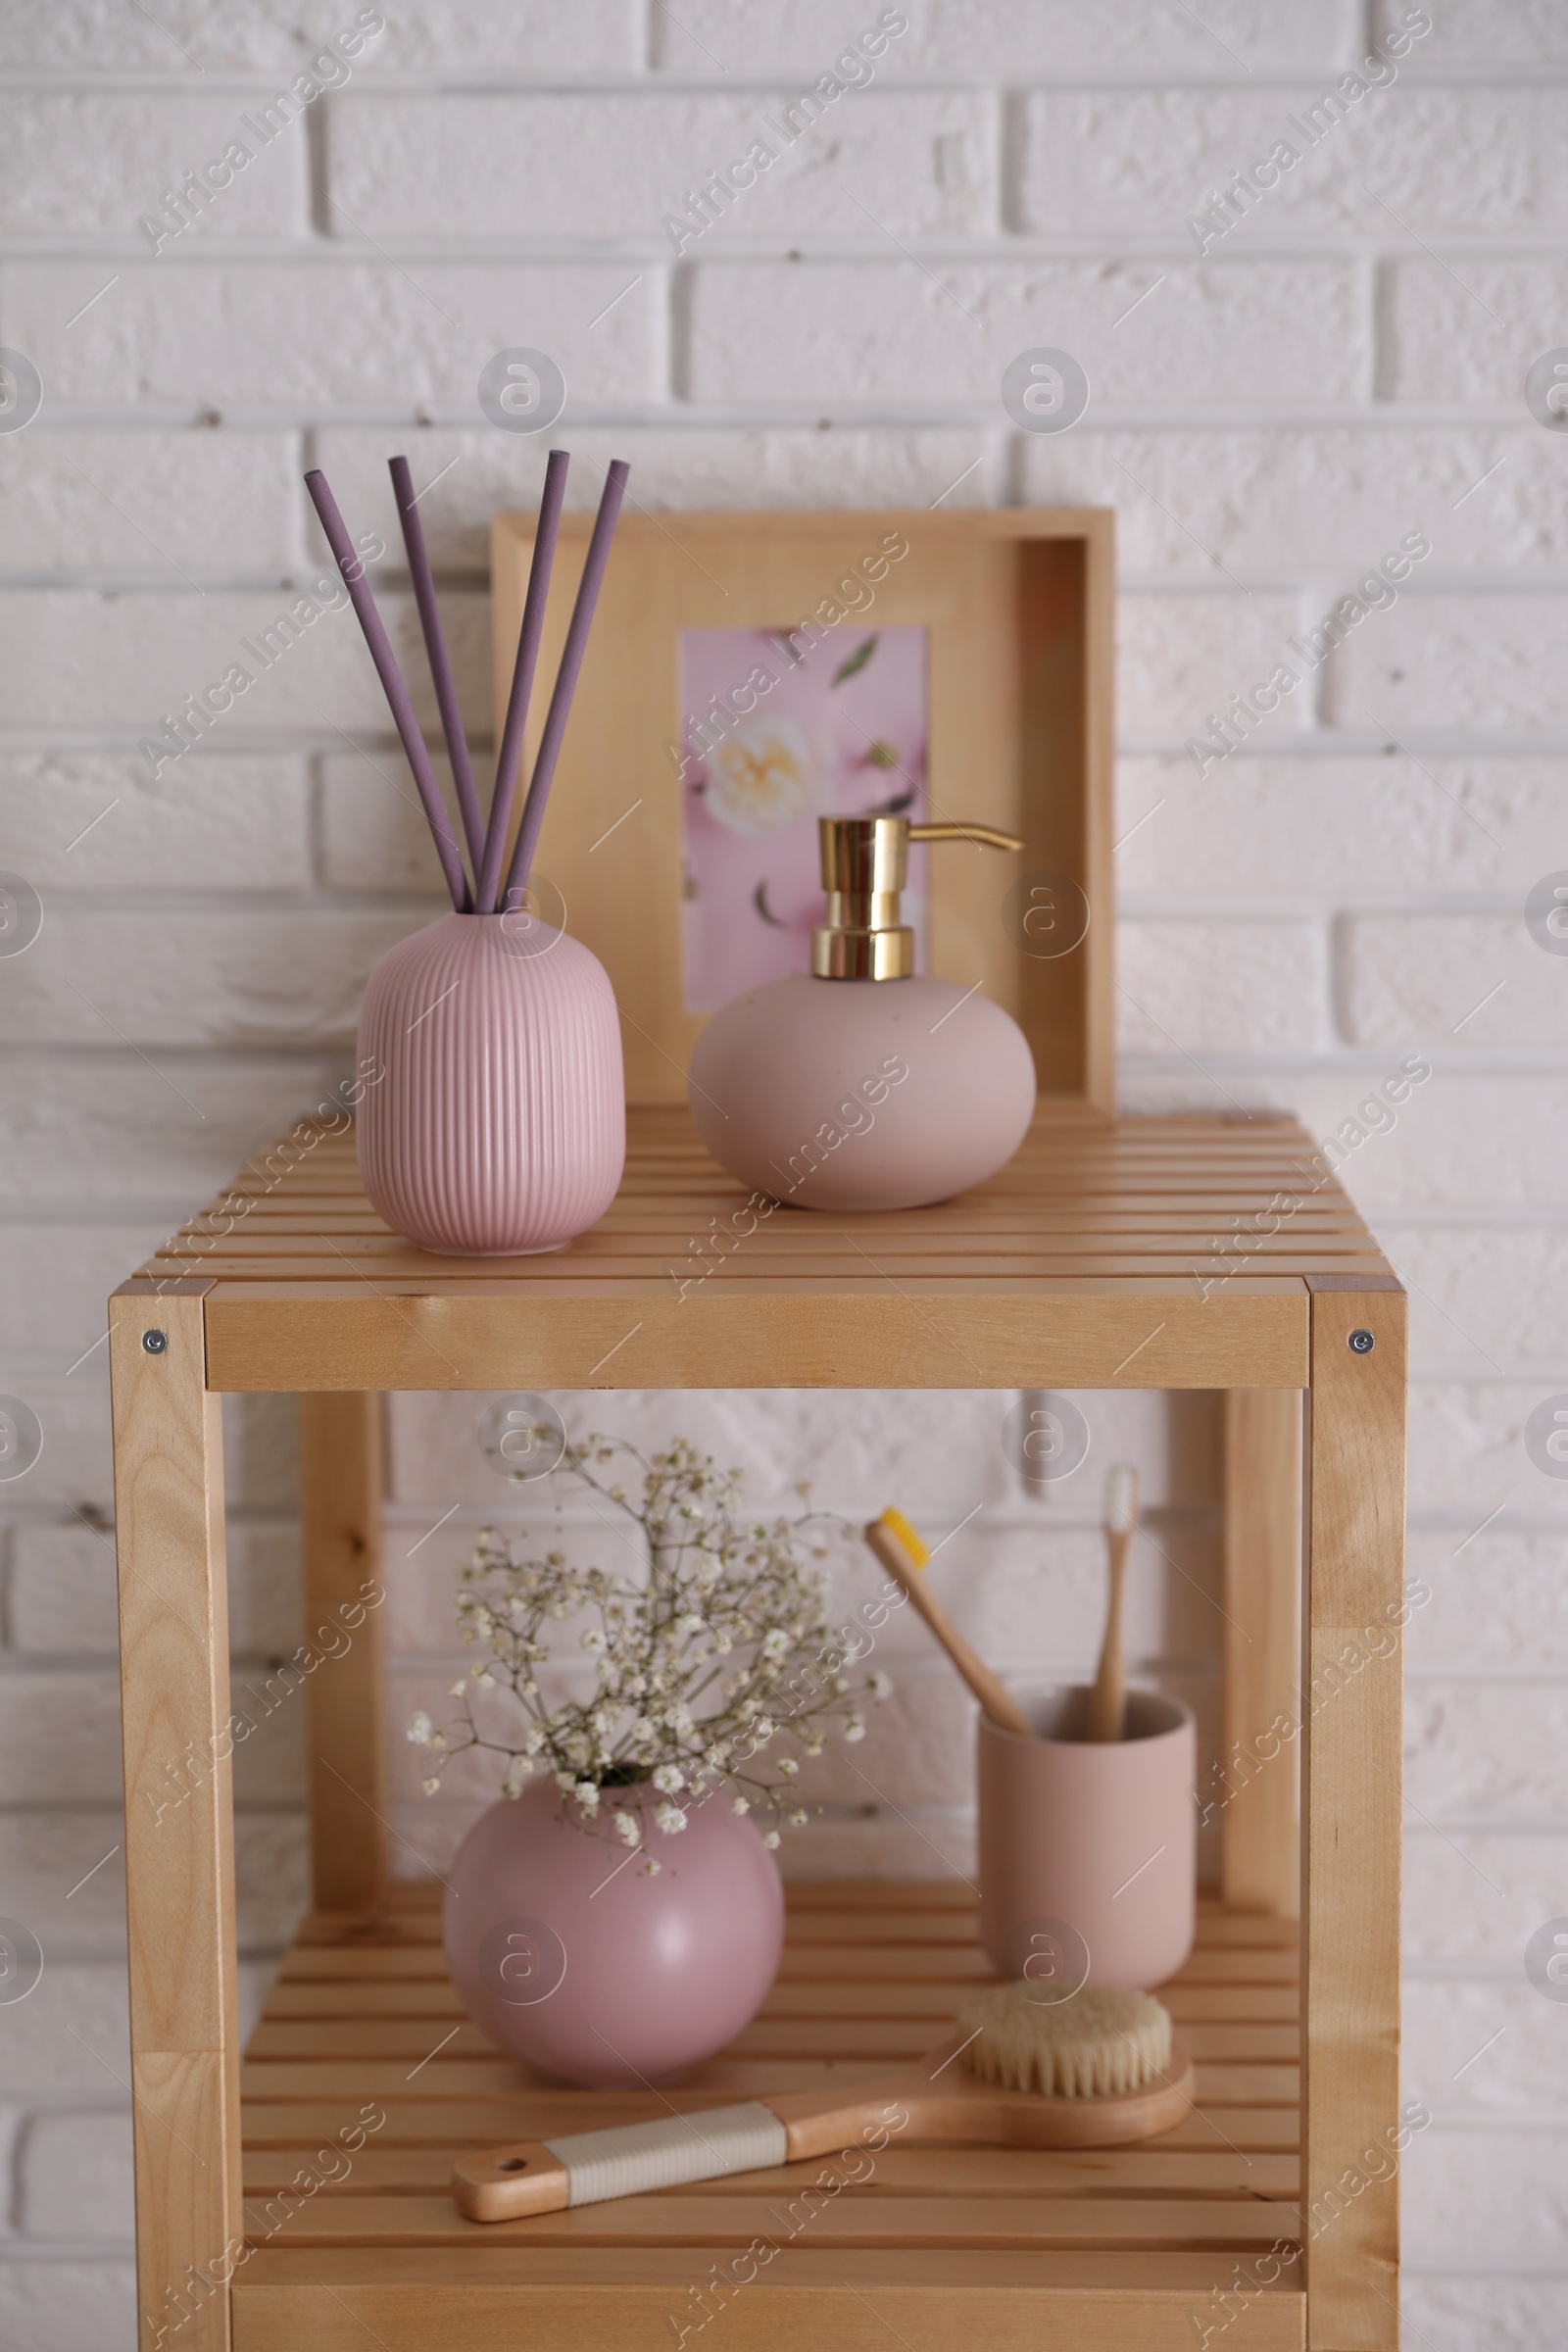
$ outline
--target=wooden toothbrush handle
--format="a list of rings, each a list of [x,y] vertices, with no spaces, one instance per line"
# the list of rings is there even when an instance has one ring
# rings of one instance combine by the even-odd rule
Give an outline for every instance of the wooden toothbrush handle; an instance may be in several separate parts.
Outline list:
[[[1098,1671],[1090,1701],[1089,1734],[1091,1741],[1116,1741],[1125,1737],[1126,1682],[1122,1627],[1122,1601],[1125,1568],[1133,1531],[1112,1531],[1107,1537],[1109,1555],[1109,1584],[1106,1622]]]
[[[863,1530],[866,1544],[912,1602],[988,1717],[999,1726],[1026,1738],[1036,1738],[1034,1728],[996,1673],[960,1638],[926,1587],[921,1571],[914,1566],[894,1534],[880,1521],[872,1521]]]

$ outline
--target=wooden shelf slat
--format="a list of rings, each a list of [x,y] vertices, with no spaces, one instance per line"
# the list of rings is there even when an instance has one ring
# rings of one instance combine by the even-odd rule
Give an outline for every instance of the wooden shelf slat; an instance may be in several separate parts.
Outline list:
[[[470,2061],[512,2062],[491,2038],[465,2018],[441,2050],[431,2057],[432,2027],[427,2020],[345,2016],[326,2021],[264,2019],[253,2032],[248,2051],[252,2065],[282,2065],[330,2057],[403,2063],[426,2060],[432,2074]],[[927,2016],[908,2018],[863,2016],[851,2019],[757,2019],[729,2046],[734,2060],[793,2063],[803,2060],[868,2071],[873,2065],[917,2059],[943,2038],[945,2021]],[[1184,2036],[1196,2059],[1295,2062],[1298,2041],[1295,2023],[1224,2020],[1192,2022]]]
[[[925,2247],[966,2252],[1108,2246],[1140,2251],[1264,2248],[1298,2226],[1294,2208],[1258,2199],[1015,2197],[955,2193],[944,2198],[857,2195],[847,2188],[831,2203],[808,2207],[810,2241],[817,2248]],[[784,2180],[768,2193],[692,2191],[623,2199],[518,2222],[485,2225],[464,2220],[448,2193],[310,2200],[288,2226],[291,2246],[390,2243],[401,2248],[462,2245],[481,2260],[508,2243],[600,2251],[613,2246],[733,2249],[779,2230],[778,2211],[811,2180],[803,2168],[793,2182]]]
[[[656,2120],[672,2112],[694,2112],[716,2103],[710,2090],[692,2088],[661,2094],[598,2094],[603,2101],[586,2119],[577,2094],[557,2085],[547,2089],[519,2090],[508,2099],[438,2096],[419,2099],[387,2096],[378,2101],[389,2119],[372,2144],[402,2148],[476,2148],[505,2139],[537,2139],[595,2126]],[[1271,2103],[1265,2098],[1239,2104],[1201,2099],[1191,2116],[1159,2140],[1161,2149],[1183,2149],[1206,2155],[1217,2149],[1234,2149],[1246,2155],[1296,2153],[1299,2136],[1299,2112],[1295,2100]],[[245,2112],[244,2144],[251,2151],[288,2149],[314,2137],[318,2148],[346,2120],[340,2094],[330,2096],[250,2100]]]
[[[372,2030],[371,2021],[450,2021],[466,2016],[455,1987],[442,1980],[290,1982],[275,1984],[265,2004],[261,2021],[268,2026],[353,2021]],[[763,2020],[856,2022],[871,2020],[919,2019],[932,2028],[932,2039],[973,1986],[955,1980],[911,1984],[881,1979],[874,1982],[779,1980],[759,2013]],[[1160,1997],[1178,2024],[1222,2020],[1254,2024],[1295,2024],[1298,1999],[1294,1985],[1247,1984],[1218,1985],[1178,1984],[1164,1987]]]
[[[855,2194],[945,2197],[956,2190],[997,2197],[1166,2195],[1293,2199],[1298,2191],[1298,2160],[1293,2155],[1254,2154],[1221,2145],[1211,2132],[1209,2148],[1174,2147],[1168,2134],[1154,2147],[1086,2150],[1038,2150],[889,2147],[878,2156],[875,2177],[856,2187]],[[447,2194],[453,2165],[466,2150],[462,2142],[434,2141],[389,2148],[377,2141],[358,2153],[349,2179],[323,2184],[318,2196],[343,2199],[416,2191]],[[245,2158],[244,2187],[247,2198],[273,2194],[315,2151],[307,2134],[292,2141],[252,2147]],[[780,2167],[704,2185],[703,2195],[789,2193],[800,2182],[789,2167]]]

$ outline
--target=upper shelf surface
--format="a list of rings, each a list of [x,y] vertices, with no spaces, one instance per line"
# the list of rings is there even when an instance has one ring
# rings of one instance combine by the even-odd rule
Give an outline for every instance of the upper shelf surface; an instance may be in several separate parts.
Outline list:
[[[365,1200],[350,1136],[306,1127],[257,1161],[147,1262],[127,1291],[197,1283],[205,1293],[209,1387],[220,1390],[735,1387],[1187,1387],[1305,1385],[1310,1286],[1392,1288],[1392,1271],[1343,1190],[1313,1164],[1315,1145],[1293,1118],[1136,1117],[1106,1123],[1044,1107],[1016,1157],[989,1183],[938,1207],[883,1214],[825,1214],[761,1204],[707,1155],[681,1107],[632,1107],[624,1183],[606,1218],[566,1249],[542,1256],[497,1259],[435,1255],[390,1231]]]

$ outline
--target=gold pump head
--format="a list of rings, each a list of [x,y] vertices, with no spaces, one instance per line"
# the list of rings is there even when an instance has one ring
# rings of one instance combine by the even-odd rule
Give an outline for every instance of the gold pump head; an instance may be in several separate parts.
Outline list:
[[[821,878],[827,897],[826,920],[812,930],[811,974],[824,979],[895,980],[914,974],[914,934],[902,920],[901,894],[906,885],[908,843],[965,841],[1012,852],[1024,848],[1022,839],[988,825],[951,822],[913,823],[900,814],[858,817],[825,817],[818,819]]]

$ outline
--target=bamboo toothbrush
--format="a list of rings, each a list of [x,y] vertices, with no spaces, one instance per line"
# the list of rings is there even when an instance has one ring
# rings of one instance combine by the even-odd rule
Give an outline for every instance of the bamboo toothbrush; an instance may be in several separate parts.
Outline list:
[[[1125,1566],[1138,1516],[1138,1484],[1136,1467],[1125,1463],[1112,1466],[1107,1477],[1103,1519],[1108,1560],[1108,1592],[1106,1621],[1096,1682],[1091,1696],[1089,1736],[1093,1741],[1118,1741],[1125,1737],[1126,1682],[1122,1636],[1122,1608]]]
[[[980,1704],[984,1713],[1000,1727],[1033,1740],[1034,1728],[999,1678],[963,1641],[930,1593],[921,1574],[931,1555],[911,1526],[897,1510],[890,1508],[862,1530],[868,1547],[906,1592]]]

